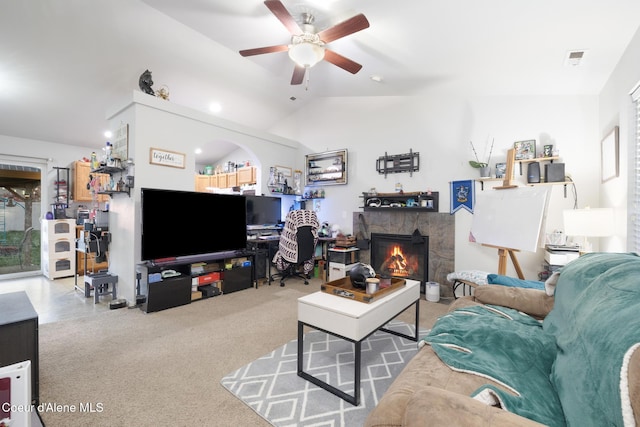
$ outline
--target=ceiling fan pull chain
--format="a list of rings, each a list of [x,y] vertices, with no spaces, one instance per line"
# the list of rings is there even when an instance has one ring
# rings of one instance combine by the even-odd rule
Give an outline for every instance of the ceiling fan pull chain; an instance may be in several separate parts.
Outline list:
[[[310,76],[311,71],[311,67],[307,67],[306,74],[307,79],[306,77],[305,91],[308,91]]]

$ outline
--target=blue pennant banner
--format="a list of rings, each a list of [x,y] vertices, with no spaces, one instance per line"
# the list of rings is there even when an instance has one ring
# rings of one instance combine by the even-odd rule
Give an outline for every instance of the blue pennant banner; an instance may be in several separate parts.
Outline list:
[[[469,212],[473,213],[475,201],[474,184],[474,180],[466,180],[462,181],[454,181],[450,182],[450,190],[451,204],[450,213],[453,214],[461,208],[467,209]]]

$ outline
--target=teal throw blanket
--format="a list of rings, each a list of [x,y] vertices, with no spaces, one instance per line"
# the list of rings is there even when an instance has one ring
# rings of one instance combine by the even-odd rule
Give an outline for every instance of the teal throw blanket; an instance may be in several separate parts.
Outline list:
[[[505,286],[525,288],[544,290],[544,282],[538,281],[529,280],[525,280],[508,276],[495,274],[487,274],[487,280],[489,284],[497,284]]]
[[[543,330],[541,323],[533,318],[515,310],[496,306],[475,306],[456,310],[440,318],[431,331],[423,340],[430,345],[442,361],[455,370],[472,373],[492,379],[508,388],[512,392],[506,392],[498,388],[488,385],[476,391],[474,396],[489,389],[500,401],[504,409],[522,416],[550,426],[564,426],[565,422],[562,408],[549,377],[556,354],[554,337]]]
[[[633,417],[628,400],[628,387],[626,375],[622,375],[624,363],[640,342],[640,257],[633,254],[593,253],[582,256],[566,265],[562,270],[556,287],[554,308],[544,321],[543,329],[556,337],[558,353],[552,371],[551,379],[556,389],[569,425],[576,426],[613,426],[632,425]]]

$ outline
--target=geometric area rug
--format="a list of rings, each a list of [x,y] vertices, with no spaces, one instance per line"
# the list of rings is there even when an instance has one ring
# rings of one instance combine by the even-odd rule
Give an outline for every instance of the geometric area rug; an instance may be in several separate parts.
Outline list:
[[[355,406],[302,378],[297,375],[297,338],[222,378],[220,384],[272,425],[279,427],[306,426],[362,426],[367,416],[406,364],[418,352],[417,343],[398,336],[381,331],[377,331],[361,343],[361,378],[360,405]],[[353,396],[354,362],[353,352],[354,344],[321,331],[310,329],[304,336],[304,371]],[[415,326],[398,321],[392,321],[385,327],[414,337]],[[420,330],[419,339],[427,334],[429,330]]]

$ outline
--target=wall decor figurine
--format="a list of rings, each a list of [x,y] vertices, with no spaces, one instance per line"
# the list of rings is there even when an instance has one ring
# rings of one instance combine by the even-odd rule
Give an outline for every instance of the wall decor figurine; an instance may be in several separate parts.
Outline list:
[[[139,80],[139,86],[141,90],[145,93],[155,96],[155,92],[152,88],[153,82],[151,73],[148,69],[140,75]]]

